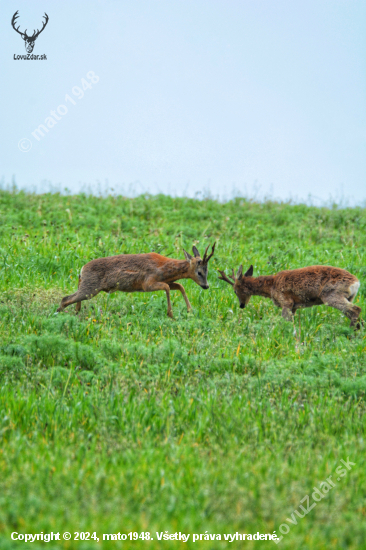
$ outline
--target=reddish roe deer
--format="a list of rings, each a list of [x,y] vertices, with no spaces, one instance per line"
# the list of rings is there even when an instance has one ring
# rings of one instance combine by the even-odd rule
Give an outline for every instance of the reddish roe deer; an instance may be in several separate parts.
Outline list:
[[[253,266],[251,265],[247,272],[243,275],[243,266],[241,265],[235,278],[234,269],[230,280],[223,271],[218,270],[221,275],[220,279],[232,285],[240,303],[240,307],[244,308],[248,303],[252,295],[263,296],[271,299],[275,305],[282,308],[282,316],[291,322],[297,309],[324,304],[340,310],[351,320],[351,325],[359,329],[361,324],[357,321],[361,312],[361,308],[351,303],[357,294],[360,284],[358,279],[346,270],[329,266],[315,266],[283,271],[271,276],[265,276],[253,277]]]
[[[76,303],[76,313],[80,311],[82,302],[95,296],[101,291],[112,293],[116,291],[131,292],[152,292],[162,290],[166,291],[168,306],[168,316],[173,318],[170,296],[170,290],[180,290],[184,299],[189,312],[192,308],[183,286],[175,281],[186,278],[190,278],[204,289],[210,288],[207,281],[208,263],[214,253],[215,243],[212,247],[211,254],[207,255],[209,245],[205,251],[203,258],[201,258],[197,248],[193,245],[193,256],[184,250],[185,260],[178,260],[165,257],[156,253],[138,254],[125,254],[92,260],[82,267],[79,279],[78,292],[63,298],[57,312],[60,312],[71,304]]]

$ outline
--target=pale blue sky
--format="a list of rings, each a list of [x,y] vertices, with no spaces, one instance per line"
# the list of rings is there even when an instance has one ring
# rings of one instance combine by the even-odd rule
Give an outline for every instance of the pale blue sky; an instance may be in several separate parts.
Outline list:
[[[63,1],[16,0],[1,3],[1,97],[0,178],[9,183],[14,174],[19,187],[39,188],[43,181],[76,191],[83,185],[92,186],[99,180],[124,193],[134,181],[136,190],[194,195],[198,191],[229,197],[233,187],[243,194],[271,195],[284,199],[291,197],[304,198],[311,194],[323,200],[344,195],[358,202],[366,201],[366,99],[365,42],[366,4],[363,0],[257,0],[227,1],[209,0]],[[35,43],[34,54],[47,54],[47,61],[14,60],[13,55],[25,54],[24,41],[11,29],[10,20],[18,9],[20,30],[40,28],[44,12],[48,13],[49,23]],[[31,133],[62,103],[69,110],[38,142]],[[79,86],[89,71],[94,71],[100,79],[80,100],[72,94],[73,86]],[[18,142],[26,137],[32,145],[30,152],[20,152]],[[67,93],[77,104],[64,100]]]

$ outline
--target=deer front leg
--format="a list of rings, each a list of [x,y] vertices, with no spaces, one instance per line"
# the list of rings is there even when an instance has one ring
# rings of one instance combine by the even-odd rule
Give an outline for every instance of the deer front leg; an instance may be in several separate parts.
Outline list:
[[[293,323],[293,335],[297,338],[297,334],[294,322],[294,313],[295,311],[293,302],[289,302],[284,305],[282,303],[282,316],[285,320]]]
[[[287,321],[288,321],[292,322],[294,318],[293,315],[292,310],[292,306],[283,306],[282,309],[282,317]]]
[[[169,283],[169,286],[171,290],[179,290],[181,293],[185,301],[187,307],[187,311],[190,312],[192,309],[192,307],[187,296],[184,288],[181,284],[177,283]]]
[[[162,290],[166,291],[168,308],[167,314],[169,317],[173,319],[173,314],[171,305],[170,294],[170,289],[168,284],[161,282],[152,281],[148,281],[142,285],[143,290],[146,292],[150,292]]]
[[[273,293],[271,297],[274,304],[278,307],[282,307],[282,317],[287,321],[292,322],[294,318],[293,314],[294,314],[296,309],[295,306],[294,301],[290,299],[281,293],[277,292]]]

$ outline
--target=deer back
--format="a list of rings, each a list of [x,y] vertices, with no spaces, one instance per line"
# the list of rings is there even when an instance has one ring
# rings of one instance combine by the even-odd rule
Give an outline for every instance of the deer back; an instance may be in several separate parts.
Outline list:
[[[305,301],[318,298],[323,295],[335,292],[344,293],[349,293],[349,289],[353,284],[358,282],[357,278],[346,270],[329,266],[312,266],[308,267],[280,272],[274,276],[273,285],[273,291],[285,294],[295,299],[295,301]]]
[[[146,254],[125,254],[92,260],[83,267],[80,274],[80,279],[84,286],[93,287],[92,290],[102,290],[106,291],[117,290],[130,291],[132,292],[142,290],[142,286],[147,280],[152,279],[156,281],[169,281],[177,280],[186,273],[189,266],[189,262],[182,260],[176,260],[154,253]]]

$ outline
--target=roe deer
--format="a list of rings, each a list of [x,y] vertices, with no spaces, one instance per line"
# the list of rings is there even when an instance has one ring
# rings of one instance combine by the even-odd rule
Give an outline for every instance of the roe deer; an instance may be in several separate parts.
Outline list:
[[[235,278],[234,269],[231,277],[232,281],[227,277],[224,271],[219,271],[221,275],[220,279],[225,281],[232,285],[240,303],[240,307],[244,308],[248,303],[252,295],[264,296],[271,299],[275,305],[282,308],[282,315],[286,320],[293,321],[293,316],[297,309],[324,304],[340,310],[351,320],[351,325],[359,329],[361,324],[357,321],[361,312],[361,308],[351,303],[357,294],[360,284],[358,279],[346,270],[329,266],[314,266],[291,270],[282,271],[274,275],[253,277],[253,266],[251,265],[247,272],[243,275],[243,266],[241,265]]]
[[[208,245],[205,251],[203,258],[201,258],[197,248],[193,246],[193,256],[184,250],[185,260],[178,260],[165,257],[156,253],[138,254],[125,254],[92,260],[82,267],[79,278],[78,292],[63,298],[57,312],[61,311],[70,305],[76,302],[76,313],[81,310],[81,301],[89,299],[95,296],[101,291],[111,293],[116,291],[131,292],[152,292],[162,290],[166,291],[168,306],[168,316],[173,318],[170,296],[170,290],[179,290],[182,294],[189,312],[192,308],[183,286],[175,281],[185,278],[190,278],[205,290],[209,288],[207,281],[208,263],[215,251],[215,242],[212,247],[211,254],[207,255]]]

